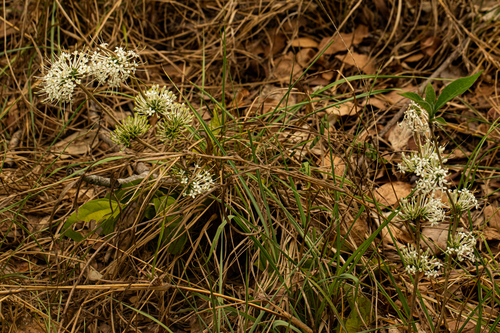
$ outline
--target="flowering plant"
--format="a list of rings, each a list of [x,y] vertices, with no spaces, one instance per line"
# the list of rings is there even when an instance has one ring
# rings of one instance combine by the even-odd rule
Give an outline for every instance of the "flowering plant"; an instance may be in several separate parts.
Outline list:
[[[428,84],[425,93],[425,99],[414,93],[405,93],[401,95],[411,100],[409,106],[405,112],[403,121],[399,125],[406,128],[412,132],[417,146],[417,151],[407,156],[403,153],[402,160],[398,167],[402,173],[410,172],[415,174],[418,178],[415,189],[409,197],[402,199],[397,212],[399,217],[406,225],[408,230],[413,230],[412,235],[415,244],[410,244],[400,250],[400,255],[407,272],[414,277],[413,292],[408,319],[409,323],[412,317],[416,299],[419,277],[419,273],[423,273],[428,277],[436,278],[440,274],[440,270],[444,265],[436,258],[431,256],[429,249],[423,252],[420,247],[421,229],[422,222],[429,221],[433,226],[446,218],[445,208],[451,208],[453,219],[446,249],[447,264],[445,268],[447,282],[452,257],[459,261],[467,260],[475,261],[474,253],[476,240],[471,232],[456,232],[461,213],[478,206],[477,200],[467,188],[450,190],[447,178],[448,170],[445,166],[447,159],[442,156],[445,148],[439,145],[433,131],[435,126],[441,126],[446,124],[445,120],[437,115],[438,110],[448,101],[466,91],[475,81],[480,73],[472,76],[456,80],[444,88],[440,96],[436,99],[436,94],[432,85]],[[446,194],[448,198],[448,206],[441,199],[438,190]]]
[[[112,111],[108,110],[87,88],[94,84],[98,87],[105,85],[116,89],[130,78],[134,79],[139,56],[136,52],[117,47],[112,52],[106,44],[102,44],[94,51],[84,50],[71,53],[63,52],[45,67],[46,71],[42,78],[40,93],[45,96],[45,101],[67,103],[71,104],[74,100],[75,91],[79,88],[116,122],[115,128],[110,134],[110,138],[113,143],[127,147],[135,140],[158,152],[157,148],[148,144],[140,138],[151,130],[156,130],[156,135],[161,142],[168,143],[187,138],[184,134],[190,130],[194,118],[190,108],[184,104],[176,102],[177,96],[165,87],[154,85],[137,95],[134,100],[134,114],[121,121],[117,120]],[[114,224],[124,208],[117,209],[139,198],[134,196],[124,201],[116,197],[91,200],[81,207],[80,213],[76,212],[68,218],[63,228],[63,234],[77,241],[83,240],[83,236],[71,229],[72,225],[79,220],[94,218],[93,212],[99,211],[101,232],[107,234],[114,229]],[[188,196],[193,199],[213,189],[215,185],[214,175],[197,164],[191,170],[174,165],[170,168],[170,177],[174,184],[181,186],[177,196]],[[177,200],[172,196],[166,196],[162,191],[157,190],[149,203],[149,208],[154,207],[154,215],[166,209],[163,205],[171,205]],[[167,234],[177,234],[177,222],[168,227]],[[160,118],[152,127],[149,120],[152,116]],[[175,252],[181,251],[183,246],[169,247]],[[187,237],[183,235],[179,244],[184,244]]]

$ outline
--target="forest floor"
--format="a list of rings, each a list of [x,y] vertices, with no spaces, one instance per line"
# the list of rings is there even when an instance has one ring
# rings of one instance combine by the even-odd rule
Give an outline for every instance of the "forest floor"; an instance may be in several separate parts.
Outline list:
[[[0,274],[0,332],[370,332],[500,332],[500,290],[497,284],[500,272],[499,141],[500,6],[496,0],[327,1],[323,0],[55,1],[4,0],[0,13],[1,56]],[[136,72],[116,87],[93,79],[76,83],[69,103],[47,96],[47,76],[63,52],[103,52],[115,60],[117,46],[138,53]],[[461,210],[442,187],[427,194],[417,191],[422,174],[401,171],[404,156],[423,153],[423,140],[431,134],[433,144],[444,147],[435,161],[445,171],[444,182],[448,190],[468,189],[478,202]],[[187,125],[169,128],[168,115],[157,113],[133,128],[142,133],[125,148],[116,137],[121,124],[138,109],[138,101],[154,91],[154,85],[168,88]],[[433,94],[450,97],[430,114],[428,134],[413,133],[402,125],[412,94],[416,93],[429,102]],[[401,215],[404,199],[414,197],[428,205],[436,200],[444,213],[438,224],[429,223],[429,214],[406,220]],[[407,250],[413,248],[419,256],[433,256],[437,273],[412,272]],[[465,258],[453,256],[449,250],[456,239]],[[65,92],[59,84],[51,97]]]

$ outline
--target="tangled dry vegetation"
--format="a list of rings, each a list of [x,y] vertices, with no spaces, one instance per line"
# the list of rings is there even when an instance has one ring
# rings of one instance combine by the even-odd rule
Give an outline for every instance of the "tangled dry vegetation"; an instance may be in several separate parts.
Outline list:
[[[498,331],[499,322],[498,257],[500,241],[500,219],[498,208],[498,119],[500,115],[498,91],[500,8],[496,1],[400,1],[219,0],[207,1],[4,1],[1,15],[2,153],[0,199],[0,326],[3,332],[265,332],[402,331]],[[447,123],[436,132],[445,145],[451,182],[456,188],[466,182],[479,200],[479,208],[463,216],[459,226],[477,234],[477,261],[458,265],[447,278],[421,279],[411,325],[408,320],[412,283],[396,249],[414,241],[412,234],[391,215],[401,199],[411,193],[415,179],[396,170],[403,151],[416,150],[416,142],[397,125],[408,103],[399,92],[420,92],[429,82],[440,92],[447,81],[472,74],[484,70],[471,90],[446,105],[443,116]],[[38,94],[44,61],[62,50],[94,49],[97,41],[140,51],[141,64],[134,80],[116,90],[94,86],[95,101],[80,91],[71,105],[46,104]],[[168,145],[149,133],[127,150],[113,144],[108,133],[117,125],[96,103],[105,103],[121,121],[133,111],[133,97],[154,84],[168,87],[198,112],[190,137]],[[85,239],[76,241],[62,231],[74,210],[95,199],[124,203],[115,207],[113,225],[105,233],[99,219],[72,224],[71,229]],[[179,195],[183,186],[166,172],[176,164],[188,169],[196,164],[214,174],[215,187],[196,198]],[[449,222],[434,227],[423,226],[424,245],[443,258]]]

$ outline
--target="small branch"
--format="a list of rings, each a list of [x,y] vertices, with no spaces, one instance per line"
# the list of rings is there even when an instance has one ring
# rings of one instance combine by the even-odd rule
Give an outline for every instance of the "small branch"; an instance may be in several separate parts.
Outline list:
[[[116,189],[120,188],[124,184],[129,183],[135,180],[143,179],[149,176],[153,177],[154,179],[158,179],[158,174],[150,174],[149,170],[139,174],[130,176],[125,178],[113,179],[109,177],[105,177],[97,175],[83,175],[82,178],[88,184],[101,186],[111,188],[113,182],[114,180],[114,188]],[[161,178],[159,181],[165,184],[171,184],[169,185],[180,184],[177,180],[173,178],[169,178],[165,179]],[[67,175],[75,174],[80,172],[72,169],[69,169]]]

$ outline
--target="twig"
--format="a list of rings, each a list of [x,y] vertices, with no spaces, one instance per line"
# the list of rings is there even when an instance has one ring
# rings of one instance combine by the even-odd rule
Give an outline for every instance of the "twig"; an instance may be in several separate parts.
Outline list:
[[[89,184],[101,186],[111,188],[114,181],[113,188],[120,188],[124,184],[129,183],[135,180],[143,179],[149,176],[155,179],[159,178],[157,173],[150,174],[149,170],[144,172],[124,178],[114,179],[97,175],[83,175],[82,180]],[[173,178],[163,179],[163,178],[158,181],[167,184],[178,184],[179,182]],[[80,172],[73,169],[68,169],[67,175],[78,173]]]

